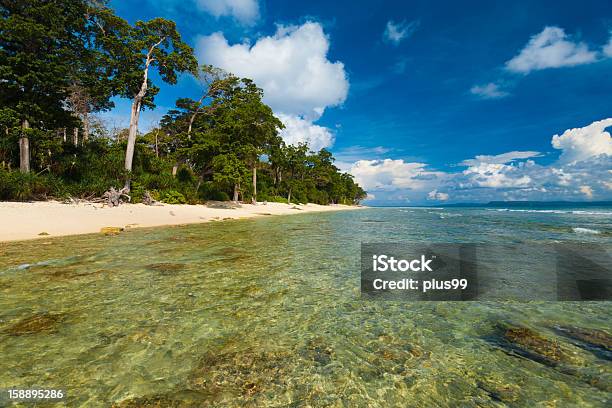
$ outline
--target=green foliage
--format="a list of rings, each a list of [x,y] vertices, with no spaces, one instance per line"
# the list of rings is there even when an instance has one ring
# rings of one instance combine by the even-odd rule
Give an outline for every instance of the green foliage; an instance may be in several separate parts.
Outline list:
[[[268,198],[267,196],[267,201],[272,202],[284,203],[288,203],[287,199],[286,197],[278,196],[269,196]]]
[[[180,166],[178,170],[177,171],[176,177],[179,182],[184,183],[194,183],[195,181],[195,177],[192,170],[189,167],[185,166]]]
[[[148,190],[154,199],[170,203],[195,203],[207,200],[228,200],[237,192],[245,201],[259,192],[258,199],[278,202],[357,203],[366,195],[349,174],[341,173],[327,149],[312,153],[307,145],[287,146],[278,134],[284,126],[263,101],[263,90],[248,78],[241,78],[206,65],[198,75],[205,85],[198,101],[180,98],[155,129],[128,142],[135,149],[129,172],[124,167],[128,143],[125,130],[111,137],[101,125],[94,129],[89,114],[113,107],[112,96],[132,98],[137,106],[152,108],[158,90],[151,77],[174,85],[179,74],[185,72],[196,74],[197,62],[190,47],[183,42],[174,22],[159,17],[132,25],[111,11],[106,0],[75,0],[69,1],[13,0],[0,3],[0,199],[13,200],[100,196],[112,186],[119,188],[131,179],[133,202],[140,202]],[[19,140],[23,137],[29,138],[31,174],[21,174],[12,169],[19,169]],[[74,129],[81,137],[77,144],[70,140]],[[157,71],[142,84],[150,68]],[[171,174],[174,166],[179,166],[176,177]]]
[[[162,201],[169,204],[184,204],[188,201],[187,200],[184,195],[177,191],[173,190],[165,192],[162,196],[160,201]]]
[[[41,200],[47,199],[53,197],[61,198],[66,196],[67,192],[60,179],[49,175],[42,176],[29,173],[22,173],[0,169],[0,200],[13,200],[18,201]]]

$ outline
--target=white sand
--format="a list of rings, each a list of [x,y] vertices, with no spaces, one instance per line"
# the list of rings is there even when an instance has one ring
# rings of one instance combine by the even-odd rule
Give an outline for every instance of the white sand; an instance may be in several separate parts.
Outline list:
[[[102,227],[115,227],[130,228],[197,223],[227,219],[246,218],[270,215],[295,214],[313,212],[357,209],[361,207],[338,205],[323,206],[314,204],[296,205],[300,210],[293,208],[295,206],[281,203],[271,203],[254,205],[244,204],[239,208],[232,209],[224,208],[212,208],[205,205],[175,205],[165,204],[157,206],[147,206],[143,204],[125,204],[114,208],[104,207],[100,204],[65,204],[53,201],[46,202],[0,202],[0,241],[22,240],[99,232]],[[44,232],[50,235],[38,235]]]

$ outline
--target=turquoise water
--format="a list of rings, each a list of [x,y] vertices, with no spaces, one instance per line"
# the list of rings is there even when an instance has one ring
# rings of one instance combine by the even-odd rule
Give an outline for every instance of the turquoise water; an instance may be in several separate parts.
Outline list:
[[[0,388],[63,388],[68,398],[55,406],[126,407],[212,406],[413,407],[535,407],[609,406],[612,390],[612,304],[608,302],[515,302],[413,303],[364,301],[360,297],[360,242],[594,242],[612,250],[611,209],[572,209],[536,211],[511,211],[480,209],[387,208],[263,218],[177,227],[131,230],[116,236],[91,235],[0,244]]]

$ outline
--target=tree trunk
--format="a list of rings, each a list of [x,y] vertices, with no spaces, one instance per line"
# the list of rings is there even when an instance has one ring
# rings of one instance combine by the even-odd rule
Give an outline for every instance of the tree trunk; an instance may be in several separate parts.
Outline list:
[[[233,201],[236,203],[238,202],[239,186],[239,184],[235,182],[234,187]]]
[[[142,100],[146,94],[148,87],[148,70],[153,60],[152,54],[155,48],[161,44],[166,39],[165,35],[155,44],[151,46],[147,54],[145,65],[143,72],[143,81],[140,90],[134,97],[134,98],[131,110],[130,124],[126,151],[125,164],[125,169],[128,173],[132,171],[132,167],[135,144],[138,127],[139,117],[141,108]],[[130,188],[130,176],[127,177],[125,188],[129,194]]]
[[[176,176],[178,169],[179,166],[178,163],[174,165],[172,169],[172,175],[173,177]]]
[[[158,136],[159,130],[157,130],[155,134],[155,151],[156,157],[159,157],[158,144]]]
[[[87,143],[89,135],[89,119],[88,114],[86,111],[83,115],[82,119],[83,127],[83,144]]]
[[[257,204],[257,167],[255,163],[253,166],[253,174],[252,181],[253,185],[252,204],[255,205]]]
[[[73,143],[76,147],[78,144],[78,132],[79,132],[78,128],[74,128],[73,131]]]
[[[63,142],[66,143],[67,141],[67,135],[66,128],[63,128]]]
[[[22,130],[21,136],[19,140],[20,160],[20,171],[23,173],[28,173],[30,170],[30,163],[29,142],[28,133],[24,130],[29,129],[29,123],[27,119],[23,119],[22,126],[23,132]]]
[[[134,99],[132,104],[130,122],[127,144],[125,162],[125,170],[131,173],[132,167],[133,159],[136,137],[138,130],[138,126],[141,104],[141,98],[137,95]]]
[[[288,204],[291,204],[291,188],[289,188],[288,195]]]

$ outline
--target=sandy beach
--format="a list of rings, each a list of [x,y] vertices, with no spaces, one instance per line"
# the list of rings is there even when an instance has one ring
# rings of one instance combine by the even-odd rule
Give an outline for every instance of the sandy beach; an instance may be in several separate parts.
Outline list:
[[[162,204],[151,206],[140,204],[126,204],[112,208],[92,203],[66,204],[54,201],[46,202],[0,202],[0,242],[101,232],[101,228],[108,227],[133,228],[185,224],[274,215],[296,214],[310,212],[349,210],[361,208],[356,206],[336,205],[325,206],[316,204],[292,205],[277,203],[242,204],[237,208],[219,208],[228,204],[194,205],[180,205]]]

